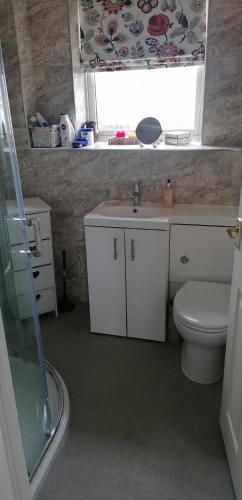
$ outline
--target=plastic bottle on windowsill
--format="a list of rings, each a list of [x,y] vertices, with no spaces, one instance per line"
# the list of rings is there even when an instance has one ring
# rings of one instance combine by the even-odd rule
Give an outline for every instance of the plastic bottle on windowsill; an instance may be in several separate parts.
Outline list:
[[[40,125],[35,115],[33,115],[29,118],[29,122],[31,126],[32,127],[40,127]]]
[[[48,127],[49,123],[48,122],[38,111],[36,114],[36,119],[39,124],[39,126],[44,127]]]
[[[68,114],[61,114],[60,117],[60,125],[61,145],[63,147],[72,147],[72,144],[75,138],[75,131]]]

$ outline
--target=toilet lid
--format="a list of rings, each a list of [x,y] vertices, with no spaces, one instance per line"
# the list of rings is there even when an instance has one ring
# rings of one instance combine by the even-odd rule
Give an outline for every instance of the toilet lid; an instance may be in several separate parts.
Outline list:
[[[231,289],[230,285],[215,283],[188,281],[176,294],[174,302],[174,311],[180,321],[192,327],[206,331],[211,331],[218,332],[226,330],[228,325],[229,309],[230,295]]]

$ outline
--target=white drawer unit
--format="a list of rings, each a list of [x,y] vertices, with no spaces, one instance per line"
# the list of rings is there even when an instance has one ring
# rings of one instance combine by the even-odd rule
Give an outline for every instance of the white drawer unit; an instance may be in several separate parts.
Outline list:
[[[57,305],[53,253],[50,213],[51,208],[40,198],[28,198],[24,200],[28,241],[31,254],[32,275],[35,292],[37,309],[39,314],[51,311],[54,311],[57,317]],[[13,266],[17,299],[21,319],[32,316],[30,295],[32,289],[29,277],[29,272],[26,268],[26,255],[22,244],[23,238],[20,231],[20,226],[18,220],[13,217],[7,218],[7,225],[9,238],[11,247],[12,261]]]

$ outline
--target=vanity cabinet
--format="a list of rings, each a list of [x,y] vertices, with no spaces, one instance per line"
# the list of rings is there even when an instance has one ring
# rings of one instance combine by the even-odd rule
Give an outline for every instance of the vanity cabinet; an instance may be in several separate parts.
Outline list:
[[[87,258],[89,294],[91,324],[91,331],[94,332],[160,341],[165,341],[166,310],[168,275],[168,266],[169,230],[135,229],[85,226]]]
[[[146,203],[136,206],[119,202],[106,201],[100,204],[84,217],[86,236],[87,262],[88,272],[91,326],[92,332],[112,334],[137,338],[164,341],[167,320],[170,338],[177,339],[177,332],[174,326],[172,312],[172,302],[177,291],[188,280],[230,283],[232,274],[234,241],[228,238],[227,228],[236,226],[238,207],[195,205],[176,205],[171,209],[167,209],[158,204]],[[169,301],[167,291],[169,282]]]

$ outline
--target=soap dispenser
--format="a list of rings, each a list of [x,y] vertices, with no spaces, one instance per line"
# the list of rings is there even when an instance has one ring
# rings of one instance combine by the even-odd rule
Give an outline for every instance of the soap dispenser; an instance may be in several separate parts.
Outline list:
[[[166,208],[172,208],[174,205],[175,200],[174,199],[174,191],[172,187],[170,178],[168,178],[167,181],[166,186],[164,190],[163,199],[163,206]]]

